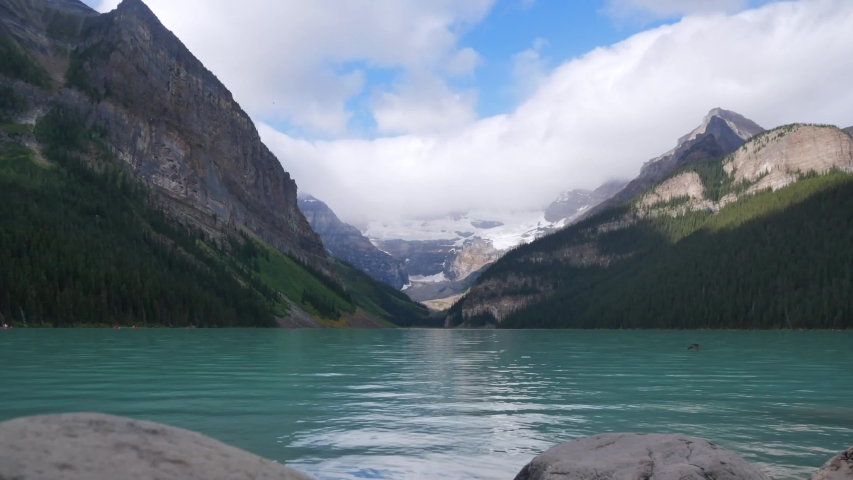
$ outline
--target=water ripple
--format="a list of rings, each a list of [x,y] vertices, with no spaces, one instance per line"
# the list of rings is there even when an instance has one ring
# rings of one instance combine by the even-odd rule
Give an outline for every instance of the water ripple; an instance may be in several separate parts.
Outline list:
[[[853,335],[841,333],[769,332],[645,332],[347,331],[82,330],[60,331],[15,330],[0,332],[0,420],[26,415],[74,411],[99,411],[164,422],[200,432],[308,472],[320,479],[416,479],[420,478],[509,479],[532,457],[558,442],[608,431],[678,432],[705,437],[738,452],[779,479],[804,478],[836,452],[853,443],[853,382],[849,381],[849,365],[853,364]],[[702,343],[702,352],[687,352],[686,344]]]

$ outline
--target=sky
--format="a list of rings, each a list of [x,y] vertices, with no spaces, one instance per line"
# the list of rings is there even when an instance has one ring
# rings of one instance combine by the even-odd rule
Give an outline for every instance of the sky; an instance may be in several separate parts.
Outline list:
[[[853,126],[853,54],[853,0],[311,0],[145,0],[151,9],[232,92],[255,122],[264,141],[297,182],[300,190],[323,200],[343,219],[357,224],[367,219],[425,218],[469,210],[515,211],[544,208],[564,189],[593,188],[610,179],[633,179],[644,162],[672,148],[679,137],[698,126],[709,110],[718,107],[736,111],[768,128],[797,121]],[[116,7],[118,0],[85,0],[101,12]]]

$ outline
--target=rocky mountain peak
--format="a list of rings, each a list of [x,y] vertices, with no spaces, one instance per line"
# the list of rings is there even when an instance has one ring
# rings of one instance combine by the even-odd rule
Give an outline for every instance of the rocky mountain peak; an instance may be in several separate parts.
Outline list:
[[[755,135],[765,130],[754,122],[735,112],[719,108],[714,108],[705,116],[701,125],[688,134],[682,137],[678,140],[676,148],[667,153],[669,154],[673,153],[687,143],[695,140],[702,135],[712,134],[718,136],[728,133],[732,133],[740,139],[741,143]]]
[[[759,125],[737,113],[719,108],[714,108],[704,118],[701,124],[688,134],[679,139],[675,148],[660,156],[648,161],[642,166],[640,175],[608,200],[582,214],[578,219],[587,218],[609,206],[623,202],[641,193],[656,183],[666,178],[682,166],[708,158],[721,157],[733,152],[739,148],[750,138],[765,131]]]
[[[113,12],[109,12],[118,15],[131,15],[146,22],[152,27],[171,32],[163,26],[154,12],[141,0],[122,0]]]

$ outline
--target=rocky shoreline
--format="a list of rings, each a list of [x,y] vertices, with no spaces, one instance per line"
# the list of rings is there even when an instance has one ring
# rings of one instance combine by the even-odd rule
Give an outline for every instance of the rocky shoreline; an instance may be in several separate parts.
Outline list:
[[[231,480],[311,480],[308,475],[194,432],[157,423],[95,413],[65,414],[22,418],[0,423],[0,480],[100,480],[115,479],[138,480]],[[609,433],[579,439],[558,445],[536,457],[515,476],[515,480],[769,480],[768,476],[736,454],[703,439],[675,434]],[[828,461],[812,476],[810,480],[853,480],[853,446]]]

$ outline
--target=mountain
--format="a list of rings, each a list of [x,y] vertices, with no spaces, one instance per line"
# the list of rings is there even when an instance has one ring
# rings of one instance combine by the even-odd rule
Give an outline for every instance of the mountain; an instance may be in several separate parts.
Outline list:
[[[709,112],[700,125],[678,140],[675,148],[645,164],[639,177],[630,182],[610,181],[591,191],[578,189],[564,192],[543,210],[524,212],[467,212],[437,219],[413,219],[395,222],[379,221],[370,222],[364,234],[382,250],[388,252],[396,259],[404,262],[413,285],[405,290],[409,296],[419,301],[442,300],[446,303],[467,290],[475,279],[463,274],[468,272],[478,274],[509,250],[555,232],[579,220],[631,199],[685,164],[729,153],[743,144],[746,139],[763,131],[762,127],[736,113],[717,108]]]
[[[496,260],[507,250],[521,243],[528,242],[557,226],[544,220],[542,210],[513,212],[478,211],[462,212],[439,217],[395,220],[371,220],[365,225],[363,233],[376,246],[402,264],[409,278],[409,283],[403,289],[410,298],[421,302],[452,297],[465,292],[481,270]]]
[[[849,135],[853,136],[853,127],[848,127],[843,129],[843,131],[844,131]]]
[[[578,189],[563,192],[560,196],[545,209],[544,216],[546,221],[554,223],[563,221],[565,224],[569,224],[579,217],[588,210],[611,198],[626,186],[628,182],[618,181],[612,181],[604,184],[598,188],[592,191],[588,190]]]
[[[706,116],[700,126],[678,140],[675,148],[660,156],[648,161],[643,165],[640,175],[608,200],[582,214],[580,218],[587,218],[607,208],[629,200],[644,191],[652,185],[667,177],[683,165],[707,158],[724,156],[738,148],[747,140],[753,136],[765,130],[752,121],[736,113],[718,108],[714,108]]]
[[[853,283],[850,278],[853,256],[848,244],[853,235],[853,139],[836,127],[797,124],[756,134],[735,150],[723,156],[700,155],[689,159],[669,157],[678,166],[633,197],[602,209],[566,229],[511,251],[482,274],[469,293],[450,309],[446,325],[479,325],[490,323],[509,328],[553,327],[599,328],[853,328]]]
[[[100,15],[76,0],[0,0],[0,186],[4,208],[0,213],[0,317],[14,323],[62,326],[85,324],[133,324],[179,326],[387,326],[394,322],[406,325],[428,323],[429,312],[400,293],[359,273],[355,268],[329,257],[319,237],[298,208],[296,183],[261,141],[254,125],[229,92],[139,0],[124,0],[115,11]]]
[[[366,273],[374,279],[390,285],[399,290],[409,283],[409,279],[401,263],[376,247],[356,228],[341,221],[325,203],[309,195],[299,197],[298,201],[299,207],[311,226],[320,236],[325,246],[332,255],[349,263]]]

